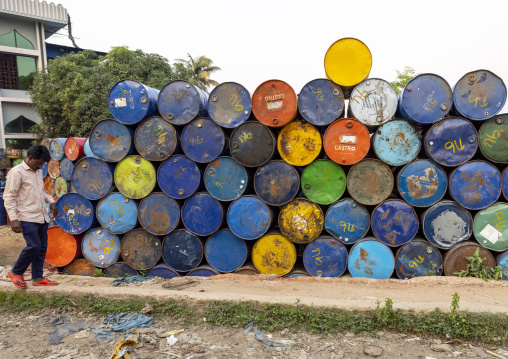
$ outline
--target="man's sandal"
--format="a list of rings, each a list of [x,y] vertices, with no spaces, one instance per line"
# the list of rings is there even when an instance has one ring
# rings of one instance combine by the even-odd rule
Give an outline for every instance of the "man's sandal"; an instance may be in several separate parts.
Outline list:
[[[25,281],[24,280],[22,275],[15,275],[8,272],[7,274],[9,278],[12,282],[17,288],[26,289],[27,289],[27,285]]]
[[[60,284],[55,281],[52,281],[47,278],[44,278],[42,281],[37,284],[33,284],[33,286],[53,286],[58,285]]]

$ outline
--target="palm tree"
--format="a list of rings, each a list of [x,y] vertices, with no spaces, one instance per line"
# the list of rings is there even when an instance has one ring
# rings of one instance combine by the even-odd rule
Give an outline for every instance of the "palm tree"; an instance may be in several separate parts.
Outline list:
[[[208,87],[216,86],[220,83],[210,78],[210,74],[217,71],[222,70],[217,66],[213,66],[213,61],[205,56],[201,56],[194,58],[189,54],[187,54],[189,60],[181,59],[176,59],[176,61],[180,63],[184,66],[187,71],[188,75],[188,81],[194,85],[206,91],[207,91]]]

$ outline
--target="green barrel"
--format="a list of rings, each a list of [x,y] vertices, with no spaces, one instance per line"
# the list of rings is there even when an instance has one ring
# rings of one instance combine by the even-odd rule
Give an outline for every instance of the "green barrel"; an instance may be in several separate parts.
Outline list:
[[[329,160],[317,160],[307,166],[304,171],[301,177],[301,185],[305,196],[312,201],[322,205],[328,205],[340,199],[346,188],[346,175],[341,166],[334,162]]]
[[[479,133],[479,146],[482,153],[489,161],[500,163],[508,163],[508,114],[501,114],[493,117],[484,122],[481,127]]]
[[[508,204],[506,203],[499,202],[478,212],[474,219],[473,230],[474,236],[480,245],[490,250],[497,251],[504,251],[508,249]]]

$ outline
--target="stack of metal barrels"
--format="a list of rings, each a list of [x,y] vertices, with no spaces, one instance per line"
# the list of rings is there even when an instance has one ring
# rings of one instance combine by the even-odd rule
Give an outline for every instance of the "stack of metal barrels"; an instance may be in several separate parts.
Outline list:
[[[170,278],[180,275],[208,276],[228,272],[337,277],[344,275],[383,279],[394,276],[403,279],[427,275],[453,275],[466,267],[467,259],[478,249],[488,266],[506,265],[508,244],[508,204],[498,200],[508,195],[508,177],[504,168],[508,161],[508,115],[499,115],[508,93],[502,79],[486,69],[466,73],[452,88],[441,76],[428,73],[415,76],[398,96],[388,81],[368,77],[373,59],[368,47],[357,39],[343,38],[332,44],[325,56],[326,78],[309,81],[298,94],[286,82],[274,79],[261,83],[251,96],[246,88],[235,82],[221,83],[209,95],[186,81],[171,81],[159,91],[132,80],[121,80],[111,88],[107,104],[113,118],[97,122],[87,138],[53,139],[48,146],[54,161],[48,164],[47,190],[57,193],[59,216],[55,220],[58,227],[51,227],[47,260],[73,274],[91,275],[97,267],[112,276],[143,274]]]

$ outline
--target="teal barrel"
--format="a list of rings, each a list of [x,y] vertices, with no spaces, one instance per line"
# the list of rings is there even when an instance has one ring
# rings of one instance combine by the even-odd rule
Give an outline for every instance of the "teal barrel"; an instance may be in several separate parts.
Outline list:
[[[134,135],[134,144],[137,151],[142,157],[150,161],[161,161],[165,160],[172,155],[179,145],[177,132],[172,124],[159,117],[151,117],[141,122],[136,129]]]
[[[180,221],[180,207],[177,201],[167,196],[166,194],[158,192],[159,193],[153,193],[144,198],[140,203],[137,213],[140,225],[148,232],[158,236],[167,234],[174,230],[178,225]]]
[[[203,256],[203,245],[199,238],[194,234],[184,229],[179,229],[172,232],[164,238],[162,248],[162,257],[165,263],[171,268],[179,272],[187,272],[197,267],[201,263]]]
[[[149,233],[143,229],[134,229],[125,234],[121,242],[121,254],[124,262],[137,270],[148,270],[155,266],[161,258],[161,243],[158,237]]]
[[[85,156],[88,157],[94,157],[98,158],[92,151],[90,146],[89,139],[90,138],[86,138],[83,148]]]
[[[97,218],[103,228],[104,228],[115,234],[122,234],[127,232],[134,228],[137,224],[138,202],[126,197],[121,193],[115,192],[116,193],[111,193],[100,201],[97,206]]]
[[[332,237],[320,237],[306,245],[303,255],[303,262],[306,270],[311,276],[330,277],[340,277],[345,271],[347,267],[347,261],[348,255],[347,250],[344,244]]]
[[[208,164],[203,174],[204,184],[208,192],[215,198],[221,201],[232,201],[244,194],[250,181],[249,176],[244,166],[242,165],[232,157],[219,157]]]
[[[370,229],[370,216],[368,210],[362,205],[350,198],[345,198],[329,206],[325,215],[325,221],[324,226],[326,231],[344,244],[351,244],[355,243],[364,237]]]
[[[139,274],[135,269],[123,262],[117,262],[112,264],[105,269],[104,274],[109,277],[113,277],[115,278],[122,277],[126,277],[139,275]]]
[[[177,272],[165,264],[158,264],[146,273],[146,276],[158,277],[166,279],[170,279],[181,276]]]
[[[372,237],[368,237],[354,244],[350,251],[348,259],[348,270],[353,277],[363,277],[377,279],[389,279],[393,273],[395,266],[395,259],[391,250],[388,246]]]
[[[85,258],[96,267],[101,268],[105,268],[116,262],[120,255],[120,236],[112,233],[100,227],[88,231],[83,238],[82,243],[82,253]]]
[[[243,265],[247,258],[248,254],[248,249],[244,240],[236,236],[231,230],[224,229],[216,232],[207,239],[204,250],[206,260],[211,267],[220,272],[227,273],[235,271]]]
[[[443,261],[442,256],[438,249],[424,239],[413,239],[412,241],[400,247],[395,254],[396,262],[395,267],[398,278],[403,279],[409,279],[422,276],[440,276],[443,271]]]
[[[413,160],[419,153],[421,146],[421,142],[419,134],[415,126],[405,120],[397,119],[388,122],[380,126],[376,131],[373,137],[372,145],[375,155],[381,160],[391,166],[401,166]]]
[[[254,188],[257,195],[261,200],[270,205],[277,206],[283,205],[291,201],[298,193],[300,189],[300,177],[296,169],[286,162],[278,160],[279,161],[270,161],[262,166],[259,167],[254,176]]]

